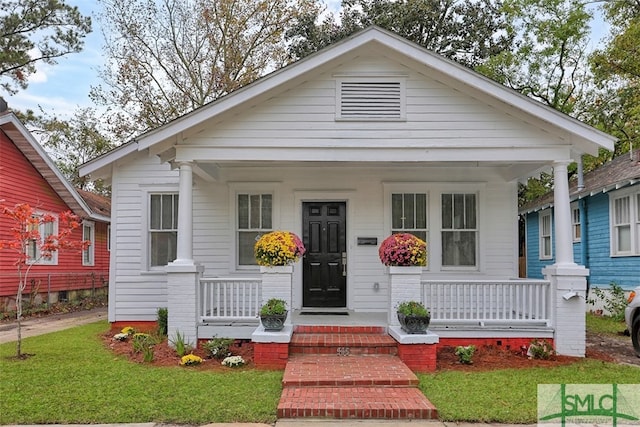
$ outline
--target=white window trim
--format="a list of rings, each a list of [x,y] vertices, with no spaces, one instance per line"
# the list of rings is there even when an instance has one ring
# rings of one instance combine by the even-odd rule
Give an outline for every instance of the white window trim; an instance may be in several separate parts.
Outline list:
[[[83,221],[82,226],[82,241],[89,240],[91,244],[85,249],[81,251],[82,263],[83,266],[95,266],[95,223],[91,221]],[[85,236],[85,227],[89,227],[89,237]],[[88,253],[89,257],[89,261],[85,261],[85,253]]]
[[[280,229],[280,212],[279,189],[281,184],[277,182],[229,182],[229,202],[230,212],[229,221],[230,219],[229,228],[230,232],[229,239],[230,244],[229,249],[231,257],[230,260],[230,271],[242,272],[253,271],[259,271],[259,266],[255,265],[239,265],[237,242],[238,225],[237,210],[237,198],[239,194],[272,194],[272,229],[276,230]]]
[[[39,245],[42,241],[44,236],[42,234],[44,224],[39,224],[40,242],[36,244],[36,259],[31,259],[27,262],[30,264],[37,265],[58,265],[58,251],[53,252],[50,258],[43,257],[39,257],[40,252]],[[50,215],[54,217],[52,234],[54,235],[58,234],[59,219],[58,215],[49,212],[39,211],[35,211],[32,215],[40,218],[46,215]]]
[[[481,220],[481,193],[479,189],[469,188],[471,189],[451,187],[453,188],[443,189],[437,193],[438,201],[438,215],[440,240],[444,230],[441,223],[442,217],[442,194],[476,194],[476,245],[475,250],[476,260],[476,264],[472,266],[441,266],[441,271],[479,271],[481,262],[480,244],[481,238],[480,231],[482,227]],[[442,262],[442,256],[440,256],[440,262]],[[448,229],[447,229],[447,231],[453,231]],[[440,244],[442,247],[442,242]]]
[[[336,121],[387,121],[391,122],[396,121],[406,121],[406,86],[407,74],[368,74],[364,75],[350,74],[334,75],[336,78],[336,98],[335,117]],[[360,117],[356,118],[350,117],[343,117],[341,113],[342,107],[342,82],[384,82],[399,83],[400,95],[400,117],[396,118],[384,116],[378,116],[372,115],[368,117]]]
[[[396,193],[427,193],[427,219],[428,223],[427,246],[427,266],[423,267],[423,271],[438,272],[474,272],[481,271],[484,264],[484,252],[480,251],[482,238],[484,203],[485,183],[471,183],[467,182],[453,183],[431,182],[415,182],[399,183],[383,182],[384,203],[383,210],[384,229],[385,233],[382,239],[386,238],[391,232],[391,194]],[[460,193],[465,194],[476,193],[477,215],[476,266],[442,266],[442,236],[441,197],[442,193]]]
[[[571,203],[571,215],[572,237],[573,243],[577,243],[581,242],[581,236],[577,236],[576,231],[576,226],[581,227],[582,219],[580,209],[578,203]],[[576,223],[576,210],[578,216],[578,220]]]
[[[640,188],[636,186],[611,192],[609,198],[610,252],[610,257],[617,257],[640,256],[640,209],[639,202]],[[629,197],[630,221],[630,251],[621,252],[617,251],[616,228],[614,224],[615,212],[614,213],[615,200],[625,197]]]
[[[150,266],[150,244],[149,221],[150,217],[149,204],[151,194],[179,194],[179,188],[177,184],[175,185],[146,185],[142,187],[140,207],[141,207],[140,224],[141,229],[140,248],[140,262],[141,274],[164,274],[167,266]]]
[[[539,260],[549,260],[553,259],[553,250],[554,246],[553,237],[553,229],[554,225],[553,222],[552,209],[545,209],[539,213],[538,223],[539,247]],[[545,217],[549,217],[549,235],[547,236],[542,234],[543,226],[543,222]],[[550,253],[545,255],[544,250],[544,238],[548,237],[550,241],[549,248]]]

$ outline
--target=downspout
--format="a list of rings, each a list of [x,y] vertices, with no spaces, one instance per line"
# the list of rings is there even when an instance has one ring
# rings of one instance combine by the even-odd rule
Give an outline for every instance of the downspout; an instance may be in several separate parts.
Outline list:
[[[580,239],[581,255],[580,264],[586,268],[588,268],[588,242],[587,219],[587,207],[586,198],[580,197],[580,193],[585,189],[584,181],[583,166],[583,159],[581,154],[578,159],[577,166],[578,181],[577,186],[579,214],[580,216]],[[589,278],[587,275],[587,288],[586,293],[588,296],[590,287]]]

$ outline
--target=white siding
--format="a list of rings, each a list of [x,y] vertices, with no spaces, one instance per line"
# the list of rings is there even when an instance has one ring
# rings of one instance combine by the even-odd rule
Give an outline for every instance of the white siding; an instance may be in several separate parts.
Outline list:
[[[291,147],[311,144],[316,147],[383,147],[387,146],[452,147],[523,147],[563,143],[561,140],[509,115],[508,111],[502,111],[408,68],[398,66],[392,67],[381,58],[360,61],[348,68],[343,67],[321,75],[317,80],[306,82],[294,90],[285,92],[245,112],[240,116],[218,117],[209,129],[194,129],[195,134],[185,133],[185,143],[203,146],[211,144],[222,147],[229,146],[239,147],[256,146]],[[400,73],[407,79],[407,121],[336,121],[336,74],[343,75],[347,74],[360,75],[377,72],[381,74]]]

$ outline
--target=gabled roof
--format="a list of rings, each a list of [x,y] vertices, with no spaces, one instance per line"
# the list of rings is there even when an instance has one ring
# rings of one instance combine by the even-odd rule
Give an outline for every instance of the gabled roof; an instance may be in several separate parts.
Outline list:
[[[627,153],[619,156],[609,161],[598,168],[584,174],[582,189],[578,189],[578,183],[576,179],[572,180],[569,187],[570,199],[573,201],[598,194],[640,183],[640,152],[635,153]],[[522,213],[528,213],[548,208],[553,206],[554,200],[553,190],[537,199],[530,202],[523,206],[518,210]]]
[[[366,50],[393,57],[397,62],[409,63],[441,82],[472,96],[485,99],[516,116],[534,119],[566,136],[576,154],[588,153],[595,155],[599,147],[613,150],[613,144],[616,139],[573,118],[491,80],[468,68],[428,50],[389,31],[373,26],[359,32],[299,61],[295,62],[217,100],[207,104],[164,125],[143,134],[134,140],[114,150],[83,165],[79,170],[82,176],[98,172],[104,176],[110,174],[109,165],[133,152],[145,150],[157,145],[177,143],[182,132],[199,125],[212,118],[245,104],[254,104],[278,92],[286,90],[321,72],[336,66],[341,62],[351,60]]]
[[[13,112],[5,111],[0,114],[0,128],[13,142],[34,167],[44,178],[71,210],[75,214],[84,219],[88,218],[104,222],[110,222],[110,202],[106,202],[104,197],[96,195],[89,195],[84,192],[82,197],[80,191],[70,184],[44,150]]]

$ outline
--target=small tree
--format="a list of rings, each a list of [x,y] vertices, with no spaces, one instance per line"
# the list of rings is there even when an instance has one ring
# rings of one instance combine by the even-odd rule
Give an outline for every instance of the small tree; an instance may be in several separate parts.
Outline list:
[[[16,257],[15,265],[18,273],[18,287],[16,297],[17,340],[16,357],[23,357],[21,350],[21,340],[22,296],[28,282],[28,276],[32,266],[42,259],[50,258],[55,252],[65,249],[76,249],[81,250],[86,249],[90,242],[70,239],[72,232],[80,226],[79,218],[69,211],[60,213],[58,217],[58,232],[42,236],[40,232],[40,225],[56,222],[56,217],[50,214],[40,215],[35,214],[33,208],[28,204],[16,204],[14,208],[0,206],[1,213],[14,223],[10,229],[11,238],[4,240],[0,239],[0,249],[14,250]]]

